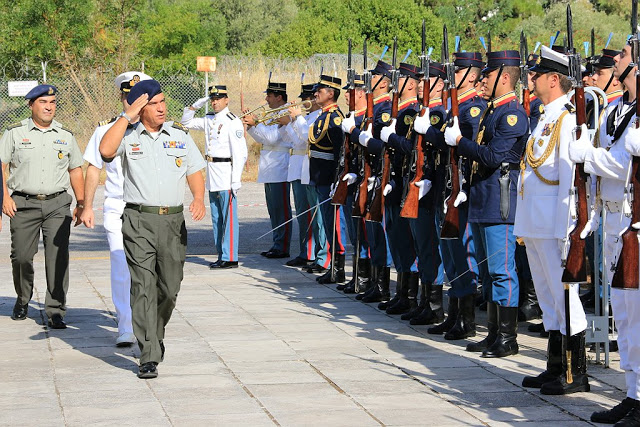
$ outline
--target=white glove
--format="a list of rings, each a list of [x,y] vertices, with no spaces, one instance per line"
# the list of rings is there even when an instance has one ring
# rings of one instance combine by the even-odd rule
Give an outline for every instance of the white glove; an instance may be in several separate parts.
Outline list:
[[[342,181],[346,181],[347,183],[347,185],[351,185],[355,183],[357,179],[357,175],[353,173],[347,173],[342,179]]]
[[[457,139],[462,135],[460,129],[458,121],[458,117],[454,117],[452,126],[448,126],[445,128],[444,137],[446,144],[453,147],[457,146]]]
[[[239,182],[232,182],[231,186],[231,190],[234,197],[237,197],[238,192],[241,187],[241,183]]]
[[[429,108],[426,108],[424,116],[417,115],[414,121],[413,125],[416,132],[420,134],[426,134],[431,125],[430,122],[429,112]]]
[[[569,149],[569,156],[572,162],[577,163],[584,163],[585,160],[588,153],[593,149],[586,124],[582,124],[580,128],[581,132],[580,138],[576,139],[576,131],[573,132],[573,141],[571,141]]]
[[[372,138],[371,127],[369,127],[366,131],[362,131],[359,136],[359,144],[363,146],[363,147],[367,147],[368,143],[368,141]]]
[[[392,185],[388,184],[386,184],[384,189],[383,190],[383,196],[385,196],[385,197],[391,192],[393,188]]]
[[[454,202],[453,206],[457,208],[459,206],[467,201],[467,196],[465,192],[461,191],[459,191],[457,196]]]
[[[330,196],[332,199],[334,195],[337,188],[337,187],[336,183],[332,183],[330,189],[329,197]]]
[[[343,132],[348,133],[350,133],[351,129],[356,126],[355,125],[355,116],[354,114],[350,114],[349,116],[344,118],[342,121],[341,125]]]
[[[592,209],[590,212],[589,219],[586,224],[583,230],[581,231],[580,236],[581,239],[585,239],[589,235],[594,232],[598,230],[600,221],[599,213]]]
[[[368,180],[367,188],[368,192],[372,191],[372,190],[374,186],[375,181],[375,177],[369,177]]]
[[[426,194],[428,194],[430,190],[432,187],[432,182],[429,180],[425,179],[414,183],[415,186],[419,188],[419,200],[423,198]]]
[[[561,255],[561,259],[566,259],[566,254],[564,254],[565,246],[565,244],[563,239],[557,239],[558,243],[558,247]]]
[[[393,119],[390,125],[383,128],[382,127],[381,134],[381,140],[387,143],[391,134],[395,134],[396,132],[396,119]]]
[[[640,128],[636,129],[632,120],[632,124],[627,130],[629,137],[625,138],[625,149],[633,156],[640,156]]]
[[[201,108],[207,104],[208,101],[209,103],[209,98],[207,97],[206,97],[199,99],[193,103],[192,107],[197,110]]]

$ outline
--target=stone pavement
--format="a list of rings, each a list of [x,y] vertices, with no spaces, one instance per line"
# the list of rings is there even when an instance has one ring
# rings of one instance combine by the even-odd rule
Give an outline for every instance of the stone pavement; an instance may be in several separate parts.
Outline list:
[[[427,335],[425,326],[413,327],[329,286],[317,285],[313,276],[283,265],[286,260],[266,260],[257,254],[268,247],[268,239],[254,240],[269,229],[260,185],[245,185],[240,195],[242,230],[241,268],[211,272],[206,265],[215,258],[208,240],[210,217],[197,224],[188,221],[190,243],[184,279],[175,312],[167,329],[165,361],[159,365],[159,378],[147,381],[136,378],[138,348],[115,348],[116,326],[110,294],[108,250],[102,229],[73,229],[67,330],[48,330],[42,307],[45,289],[42,247],[36,258],[36,286],[27,321],[15,322],[9,318],[15,301],[9,258],[10,241],[6,217],[0,239],[0,425],[246,425],[251,426],[274,425],[418,425],[422,426],[477,425],[501,426],[524,422],[534,425],[587,425],[591,411],[612,406],[624,397],[624,378],[618,368],[617,352],[612,354],[612,369],[590,364],[592,392],[565,396],[541,396],[538,391],[520,388],[521,377],[543,370],[546,341],[526,332],[526,324],[521,324],[520,355],[503,359],[485,359],[464,351],[465,342],[447,342],[441,337]],[[475,340],[481,340],[487,332],[483,327]],[[486,323],[482,312],[477,323]]]

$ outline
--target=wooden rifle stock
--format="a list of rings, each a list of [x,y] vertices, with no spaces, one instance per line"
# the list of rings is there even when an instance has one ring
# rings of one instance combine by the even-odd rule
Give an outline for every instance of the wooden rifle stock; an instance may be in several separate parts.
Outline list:
[[[360,150],[362,158],[361,160],[362,164],[362,174],[361,181],[359,184],[356,196],[354,203],[354,207],[352,212],[352,216],[360,217],[364,217],[366,213],[366,209],[368,192],[368,182],[371,175],[371,167],[369,163],[368,152],[366,147],[361,147]],[[373,122],[373,93],[367,93],[367,109],[363,125],[363,129],[367,129]]]
[[[639,263],[640,249],[638,239],[638,231],[632,227],[632,224],[640,221],[640,177],[638,176],[640,161],[640,157],[633,156],[632,159],[632,169],[630,183],[633,189],[632,214],[631,223],[622,236],[622,248],[617,263],[611,286],[617,289],[638,289],[640,284],[639,281]]]
[[[527,115],[528,116],[530,116],[530,90],[528,89],[524,89],[523,92],[523,100],[522,104],[524,108]]]
[[[451,192],[449,196],[445,201],[446,211],[440,235],[441,239],[450,239],[459,238],[460,229],[459,228],[459,209],[453,205],[461,188],[460,186],[457,149],[456,147],[450,147],[449,162],[451,185]],[[454,86],[449,89],[449,96],[451,100],[451,106],[452,118],[457,117],[459,113],[458,109],[457,88]]]
[[[349,165],[351,161],[350,136],[350,133],[345,133],[344,143],[342,149],[342,153],[340,161],[339,168],[341,167],[343,171],[338,171],[336,184],[336,189],[332,198],[332,204],[337,205],[345,205],[348,192],[348,186],[347,182],[343,180],[344,176],[349,173]],[[354,114],[355,108],[355,88],[349,89],[349,114]]]

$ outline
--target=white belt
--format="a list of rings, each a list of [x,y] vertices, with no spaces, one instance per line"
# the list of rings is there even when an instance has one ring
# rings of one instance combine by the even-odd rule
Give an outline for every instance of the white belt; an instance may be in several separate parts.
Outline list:
[[[608,201],[604,201],[604,205],[608,212],[612,213],[616,213],[621,212],[621,202]]]
[[[306,156],[308,152],[307,149],[298,149],[300,150],[291,149],[290,152],[291,155],[304,155]]]
[[[289,153],[290,151],[291,150],[287,147],[274,145],[262,145],[262,147],[261,151],[266,151],[281,152],[285,152]]]
[[[326,160],[333,161],[334,159],[334,155],[332,152],[328,153],[312,150],[309,154],[311,158],[321,159]]]

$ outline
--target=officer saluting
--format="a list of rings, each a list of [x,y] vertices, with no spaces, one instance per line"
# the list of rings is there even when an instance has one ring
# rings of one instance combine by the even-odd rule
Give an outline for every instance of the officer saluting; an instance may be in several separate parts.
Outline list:
[[[131,296],[133,327],[141,352],[138,378],[157,378],[157,365],[164,357],[164,332],[175,305],[182,278],[187,244],[187,234],[183,212],[183,204],[185,177],[194,198],[189,208],[193,219],[197,221],[204,217],[204,182],[201,171],[206,165],[194,142],[182,125],[174,122],[166,122],[166,103],[160,84],[154,80],[147,80],[134,85],[126,100],[130,105],[104,136],[100,144],[100,153],[106,161],[111,161],[117,155],[123,156],[124,190],[125,209],[123,215],[123,227],[124,247],[131,276]],[[141,121],[133,125],[129,124],[139,116]]]
[[[11,319],[22,320],[27,316],[29,302],[32,296],[34,279],[33,258],[37,251],[40,229],[44,239],[47,289],[45,300],[45,311],[49,319],[48,324],[53,329],[66,329],[63,319],[66,312],[66,295],[69,281],[68,274],[69,255],[68,248],[71,222],[77,220],[76,225],[80,224],[79,217],[83,208],[84,184],[82,170],[83,158],[73,134],[54,119],[56,110],[57,90],[53,85],[38,85],[26,95],[32,113],[31,117],[8,127],[0,141],[0,159],[4,164],[5,178],[7,165],[11,175],[8,180],[3,179],[4,192],[3,213],[11,218],[10,224],[12,240],[11,258],[14,284],[18,296]],[[78,201],[72,217],[69,208],[73,197],[66,192],[70,184]]]

